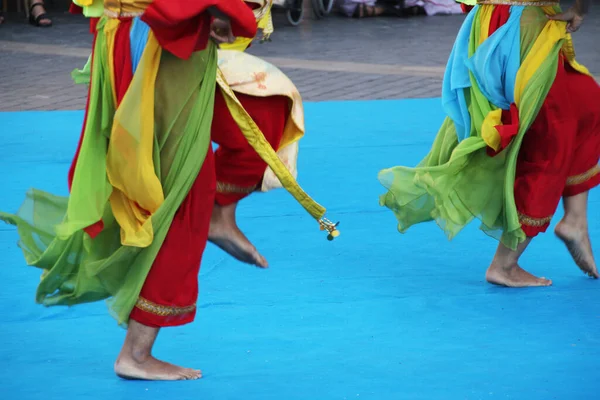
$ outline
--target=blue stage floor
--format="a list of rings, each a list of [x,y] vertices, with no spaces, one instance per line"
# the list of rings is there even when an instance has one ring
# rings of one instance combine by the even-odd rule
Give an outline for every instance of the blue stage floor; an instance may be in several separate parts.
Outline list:
[[[328,209],[329,218],[341,221],[342,236],[330,244],[319,229],[284,190],[254,196],[241,204],[240,226],[269,260],[272,267],[265,271],[242,265],[210,245],[200,273],[201,288],[197,320],[187,327],[166,329],[159,336],[155,354],[169,361],[204,370],[202,381],[172,383],[126,382],[115,377],[111,368],[126,333],[108,316],[104,303],[69,308],[45,308],[33,303],[40,270],[25,266],[13,227],[0,225],[1,279],[5,286],[0,293],[0,398],[10,400],[92,399],[315,400],[354,399],[393,400],[515,399],[530,400],[591,400],[599,398],[600,358],[600,282],[584,278],[560,243],[549,233],[534,241],[522,262],[531,272],[554,279],[552,288],[509,290],[487,285],[482,278],[497,244],[472,225],[450,244],[435,224],[417,226],[406,235],[397,234],[394,215],[378,206],[378,195],[383,192],[375,176],[380,169],[400,164],[414,165],[426,154],[443,117],[439,99],[316,103],[306,104],[307,135],[300,148],[299,179],[304,188]],[[23,113],[0,113],[0,170],[2,174],[0,210],[15,212],[30,186],[66,195],[66,175],[80,132],[82,112],[31,112]],[[596,253],[600,253],[600,190],[591,195],[590,222]]]

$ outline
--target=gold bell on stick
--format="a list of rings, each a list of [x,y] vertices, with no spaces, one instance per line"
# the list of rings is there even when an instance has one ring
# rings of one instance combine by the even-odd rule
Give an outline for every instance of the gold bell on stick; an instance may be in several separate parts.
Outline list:
[[[320,225],[320,230],[323,231],[327,231],[328,233],[327,240],[332,241],[340,235],[340,233],[338,229],[337,228],[340,222],[334,223],[325,218],[323,218],[318,221]]]

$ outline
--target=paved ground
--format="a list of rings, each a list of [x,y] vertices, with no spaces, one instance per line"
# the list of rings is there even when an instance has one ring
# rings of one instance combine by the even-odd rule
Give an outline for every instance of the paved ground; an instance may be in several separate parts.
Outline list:
[[[265,58],[281,68],[297,84],[305,100],[314,101],[352,99],[380,99],[434,97],[439,95],[445,62],[464,16],[450,16],[398,18],[383,18],[359,20],[336,17],[318,21],[308,20],[298,28],[288,26],[283,15],[275,15],[276,30],[271,43],[254,45],[250,52]],[[90,51],[91,39],[85,19],[56,11],[52,15],[56,26],[49,29],[37,29],[26,24],[21,16],[10,13],[7,23],[0,27],[0,111],[76,109],[84,108],[86,88],[74,86],[70,79],[70,72],[85,63]],[[595,8],[586,26],[576,35],[576,46],[580,61],[587,65],[596,76],[600,76],[600,47],[597,42],[600,37],[600,6]]]

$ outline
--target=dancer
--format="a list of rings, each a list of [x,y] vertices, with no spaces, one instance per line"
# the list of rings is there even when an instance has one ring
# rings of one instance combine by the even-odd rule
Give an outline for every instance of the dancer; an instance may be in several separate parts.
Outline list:
[[[124,345],[115,365],[116,374],[125,378],[161,380],[198,379],[201,375],[199,370],[179,367],[152,358],[151,351],[160,327],[183,325],[195,318],[200,261],[207,239],[216,192],[215,165],[210,139],[217,75],[217,56],[215,43],[232,42],[235,36],[252,38],[257,33],[254,15],[242,1],[218,0],[189,2],[181,0],[104,0],[104,16],[93,21],[95,35],[91,64],[91,78],[82,135],[69,176],[70,197],[63,198],[32,189],[16,216],[0,212],[0,219],[17,226],[22,250],[28,264],[44,269],[35,300],[47,306],[77,304],[107,299],[111,314],[128,330]],[[322,219],[323,209],[304,194],[272,150],[267,146],[261,132],[251,126],[255,147],[272,157],[267,162],[278,178],[326,228],[330,226]],[[92,6],[92,0],[79,0],[82,6]]]
[[[267,267],[267,262],[236,226],[235,213],[238,202],[255,191],[267,191],[281,186],[272,169],[268,168],[261,150],[253,147],[244,132],[251,134],[251,126],[255,125],[263,134],[270,147],[277,151],[277,156],[295,178],[297,171],[296,166],[298,151],[298,143],[304,134],[304,119],[301,95],[289,78],[274,66],[256,57],[243,52],[251,45],[251,38],[238,38],[234,43],[221,45],[218,52],[219,70],[218,87],[215,102],[215,114],[212,127],[212,140],[220,145],[215,154],[217,181],[217,194],[209,236],[209,240],[240,260],[263,267]],[[270,12],[273,0],[246,0],[247,4],[253,8],[259,29],[263,31],[263,40],[269,40],[273,30]]]
[[[578,30],[590,6],[590,0],[577,0],[575,5],[562,14],[558,2],[548,1],[487,0],[481,2],[469,12],[459,33],[448,63],[443,85],[442,102],[447,115],[429,154],[416,168],[396,167],[381,171],[378,179],[389,190],[379,201],[395,213],[401,233],[417,223],[435,220],[450,239],[475,218],[480,219],[482,230],[501,241],[486,275],[487,282],[511,287],[550,286],[552,281],[536,277],[519,267],[518,260],[534,236],[546,230],[561,198],[564,202],[565,215],[556,228],[556,235],[564,242],[580,269],[593,278],[599,278],[588,234],[587,205],[588,191],[600,183],[600,88],[586,68],[576,62],[570,33]]]
[[[297,174],[298,141],[304,136],[304,119],[301,95],[291,81],[276,67],[258,58],[243,52],[250,46],[254,38],[237,38],[233,44],[221,43],[218,53],[219,70],[211,138],[219,147],[215,153],[217,191],[208,239],[239,260],[263,268],[269,266],[266,260],[255,248],[237,226],[235,214],[239,201],[256,191],[267,191],[282,186],[277,176],[282,174],[281,167],[268,167],[263,158],[269,158],[264,148],[253,148],[244,133],[252,135],[252,127],[259,129],[265,138],[267,147],[275,149],[279,158],[294,178]],[[263,31],[262,41],[268,40],[273,31],[271,16],[272,0],[246,0],[247,4],[253,9],[259,29]],[[88,83],[90,60],[84,68],[73,72],[75,83]],[[92,5],[81,10],[88,18],[103,12]],[[329,223],[327,227],[331,239],[340,233]],[[302,203],[306,203],[306,196],[302,193]],[[278,174],[272,168],[280,169]],[[293,192],[299,191],[292,187]]]

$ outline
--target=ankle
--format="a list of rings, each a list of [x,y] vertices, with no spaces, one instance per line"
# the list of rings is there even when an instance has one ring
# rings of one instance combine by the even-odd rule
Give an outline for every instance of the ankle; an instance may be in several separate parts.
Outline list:
[[[587,216],[584,214],[577,213],[571,212],[573,213],[566,213],[561,221],[561,223],[566,225],[569,226],[575,226],[579,228],[583,228],[587,229]]]
[[[118,363],[124,360],[131,360],[137,364],[141,364],[148,360],[151,356],[151,349],[149,350],[135,345],[126,341],[123,346],[117,359],[117,363]]]
[[[129,351],[129,355],[132,360],[136,363],[138,364],[142,364],[152,357],[150,351],[137,349],[138,350],[133,350]]]
[[[516,262],[511,261],[507,260],[493,260],[493,261],[489,268],[490,271],[494,271],[509,272],[513,270],[518,267],[518,263]]]

